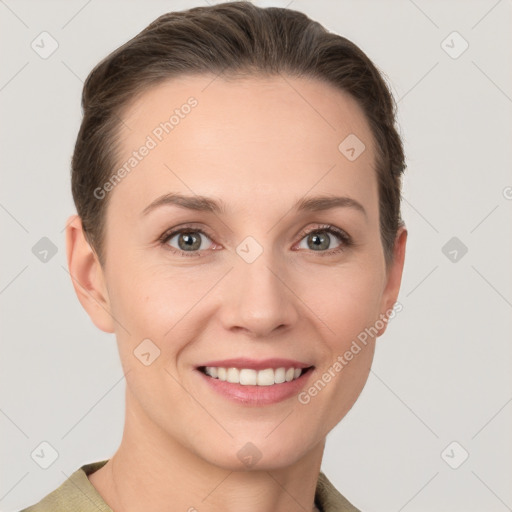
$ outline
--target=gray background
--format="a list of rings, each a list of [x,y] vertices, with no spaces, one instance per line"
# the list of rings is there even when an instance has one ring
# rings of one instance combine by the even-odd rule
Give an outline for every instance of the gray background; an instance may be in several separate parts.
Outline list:
[[[512,257],[511,216],[512,49],[510,0],[462,1],[287,1],[253,2],[261,6],[287,6],[302,11],[359,45],[387,76],[399,105],[399,121],[409,163],[404,180],[403,216],[410,231],[400,301],[404,308],[377,343],[374,366],[360,400],[329,436],[322,469],[342,493],[364,511],[512,511],[512,383],[511,360]],[[124,416],[124,380],[113,335],[98,331],[77,301],[67,269],[63,228],[68,215],[75,212],[70,190],[69,163],[80,120],[80,94],[83,80],[98,61],[162,13],[207,3],[199,1],[28,1],[0,0],[0,31],[2,58],[0,70],[1,154],[0,220],[3,245],[0,263],[1,350],[0,367],[0,510],[13,512],[42,498],[84,463],[111,457],[121,439]],[[44,60],[30,46],[43,30],[49,32],[60,47]],[[58,459],[43,470],[30,455],[45,440],[58,451]],[[45,236],[54,243],[58,252],[43,263],[31,249]],[[464,42],[453,36],[444,41],[455,30],[470,44],[465,53],[453,58]],[[457,258],[451,245],[442,249],[453,236],[458,238]],[[468,248],[463,256],[460,243]]]

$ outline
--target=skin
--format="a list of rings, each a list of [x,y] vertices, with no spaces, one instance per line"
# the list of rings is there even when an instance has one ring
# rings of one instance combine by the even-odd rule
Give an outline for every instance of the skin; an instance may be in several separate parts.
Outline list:
[[[107,214],[106,261],[104,269],[84,237],[79,216],[70,216],[66,233],[68,264],[78,298],[97,328],[115,334],[126,381],[126,420],[121,445],[107,464],[88,478],[113,510],[159,512],[172,503],[175,510],[255,512],[265,510],[280,512],[314,510],[314,495],[327,435],[349,411],[363,389],[370,371],[377,335],[307,404],[298,403],[297,395],[274,405],[250,406],[230,401],[209,388],[194,367],[210,360],[243,357],[255,358],[282,357],[307,362],[316,367],[307,384],[312,385],[368,326],[372,326],[397,300],[403,269],[407,231],[403,226],[397,234],[393,265],[386,267],[379,229],[378,190],[374,166],[375,150],[370,128],[358,103],[344,92],[312,79],[255,77],[229,80],[203,75],[169,80],[146,91],[124,110],[120,166],[156,126],[193,95],[199,104],[113,189]],[[141,217],[142,209],[168,191],[223,199],[227,207],[226,215],[192,211],[169,204]],[[166,230],[189,221],[205,231],[197,258],[175,254],[156,241]],[[323,194],[348,196],[362,204],[367,216],[350,207],[297,214],[292,207],[300,198]],[[336,254],[321,256],[344,243],[332,234],[329,247],[317,250],[304,231],[328,223],[346,231],[355,243]],[[337,148],[351,132],[364,142],[366,150],[352,163]],[[147,367],[132,352],[147,337],[160,348],[160,356]],[[261,245],[263,253],[251,264],[240,257],[235,249],[249,235]],[[252,467],[245,467],[236,453],[249,441],[261,452],[261,459]],[[179,235],[166,242],[178,250]]]

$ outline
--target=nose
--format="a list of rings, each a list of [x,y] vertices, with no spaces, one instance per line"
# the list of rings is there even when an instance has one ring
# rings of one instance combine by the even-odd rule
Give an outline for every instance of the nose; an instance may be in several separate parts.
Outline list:
[[[295,324],[300,317],[298,309],[300,302],[293,292],[285,271],[264,251],[254,262],[248,263],[241,259],[236,261],[234,270],[230,273],[229,283],[225,283],[224,298],[221,308],[221,317],[224,327],[232,332],[241,331],[254,338],[268,338],[279,332],[285,331]]]

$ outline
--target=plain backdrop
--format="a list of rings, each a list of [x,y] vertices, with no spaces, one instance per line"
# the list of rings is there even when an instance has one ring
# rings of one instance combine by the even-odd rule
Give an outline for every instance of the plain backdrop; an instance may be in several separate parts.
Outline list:
[[[357,404],[329,435],[322,469],[344,496],[365,512],[473,511],[498,512],[512,509],[512,343],[512,239],[511,235],[512,189],[512,41],[510,0],[452,1],[400,0],[392,1],[278,0],[253,2],[260,6],[286,6],[303,12],[359,45],[385,75],[398,102],[400,127],[408,159],[403,192],[403,214],[409,233],[405,268],[400,296],[403,309],[378,341],[372,372]],[[65,219],[75,211],[70,189],[70,160],[81,117],[80,97],[83,81],[97,62],[164,12],[207,4],[201,1],[115,1],[107,0],[31,1],[1,0],[0,5],[1,64],[0,68],[1,148],[0,218],[2,242],[0,271],[1,344],[0,373],[0,510],[7,512],[20,510],[52,491],[82,464],[111,457],[121,440],[124,417],[124,382],[114,336],[97,330],[77,300],[67,270],[64,231]],[[42,447],[58,458],[45,470],[30,455]],[[56,50],[44,59],[32,46],[37,37],[46,37],[45,51]],[[41,261],[41,246],[49,250],[46,261]]]

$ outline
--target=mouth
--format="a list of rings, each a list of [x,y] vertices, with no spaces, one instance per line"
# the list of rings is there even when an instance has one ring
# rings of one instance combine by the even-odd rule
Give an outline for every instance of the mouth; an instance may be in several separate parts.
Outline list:
[[[260,407],[278,403],[293,398],[306,386],[314,373],[315,366],[308,363],[292,359],[278,358],[269,358],[261,360],[242,357],[204,362],[202,365],[195,367],[196,374],[207,388],[227,400],[239,405]]]
[[[294,381],[301,378],[305,374],[313,370],[314,366],[303,367],[289,366],[283,366],[275,368],[270,367],[262,369],[229,367],[219,366],[201,366],[196,368],[205,375],[213,379],[232,384],[238,384],[242,386],[255,386],[262,387],[279,385]]]

